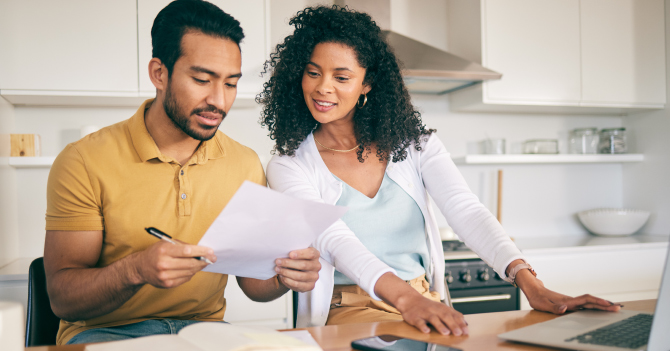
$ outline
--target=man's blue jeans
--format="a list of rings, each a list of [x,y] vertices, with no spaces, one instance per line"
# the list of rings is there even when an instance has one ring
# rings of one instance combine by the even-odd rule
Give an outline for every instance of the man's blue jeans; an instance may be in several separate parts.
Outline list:
[[[125,325],[113,327],[107,327],[91,329],[81,332],[70,339],[66,344],[72,344],[93,343],[122,340],[146,336],[161,334],[177,334],[183,328],[189,325],[201,322],[202,321],[190,320],[159,319],[157,320],[151,320]],[[222,321],[219,323],[226,323]]]

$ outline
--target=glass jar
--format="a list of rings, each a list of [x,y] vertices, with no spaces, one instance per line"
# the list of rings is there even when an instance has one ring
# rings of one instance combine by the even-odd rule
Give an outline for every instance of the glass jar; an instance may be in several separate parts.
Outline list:
[[[533,140],[528,140],[523,143],[523,154],[558,154],[558,141],[555,139],[535,139]]]
[[[506,142],[505,139],[500,138],[494,139],[488,138],[490,139],[486,139],[482,142],[483,144],[483,150],[485,154],[505,154],[505,146]]]
[[[625,128],[611,128],[609,129],[601,129],[599,137],[598,152],[602,154],[619,154],[626,153],[627,151]]]
[[[597,128],[579,128],[571,131],[569,138],[569,153],[574,154],[596,154],[598,150],[598,143],[599,139],[597,131]]]

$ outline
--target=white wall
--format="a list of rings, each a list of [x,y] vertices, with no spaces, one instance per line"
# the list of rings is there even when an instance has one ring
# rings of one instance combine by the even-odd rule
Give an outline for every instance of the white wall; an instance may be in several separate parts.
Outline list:
[[[502,210],[502,223],[512,237],[576,235],[587,233],[576,217],[576,212],[598,207],[618,207],[625,206],[622,195],[622,166],[618,164],[542,164],[532,165],[458,165],[460,170],[471,189],[492,212],[496,213],[496,174],[498,169],[503,169]],[[501,137],[506,139],[508,148],[518,153],[523,140],[541,138],[558,139],[561,152],[566,153],[568,132],[572,129],[582,127],[604,128],[621,126],[623,117],[591,116],[534,115],[479,113],[456,113],[450,111],[447,96],[414,95],[413,101],[422,114],[423,121],[428,127],[437,129],[438,135],[454,158],[475,152],[474,147],[480,141],[488,137]],[[441,220],[441,225],[447,224]]]
[[[643,230],[650,233],[666,235],[670,234],[670,94],[670,68],[670,45],[670,0],[665,0],[666,29],[666,82],[667,86],[666,109],[635,114],[625,119],[624,125],[629,133],[631,144],[645,152],[645,163],[625,166],[623,175],[624,185],[623,190],[625,202],[631,207],[651,210],[652,214],[649,221]]]
[[[16,176],[13,168],[8,165],[8,158],[10,154],[9,134],[14,132],[14,108],[4,99],[0,96],[0,195],[0,233],[0,267],[10,262],[18,257],[18,244],[17,211],[16,207],[17,199],[17,195]]]
[[[296,15],[298,11],[305,9],[306,7],[320,5],[333,5],[333,0],[273,0],[270,3],[269,15],[270,13],[270,39],[271,51],[274,51],[274,46],[279,43],[282,42],[285,37],[292,34],[294,27],[288,25],[290,18]]]

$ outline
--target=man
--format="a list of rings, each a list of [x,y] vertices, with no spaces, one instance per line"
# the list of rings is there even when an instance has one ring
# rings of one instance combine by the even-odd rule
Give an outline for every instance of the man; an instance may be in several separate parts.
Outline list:
[[[55,161],[49,177],[47,195],[47,229],[44,258],[48,289],[53,311],[62,319],[57,339],[58,344],[109,341],[162,333],[174,333],[188,324],[201,321],[222,321],[226,304],[223,294],[228,275],[200,272],[206,265],[199,257],[216,260],[212,249],[195,245],[243,182],[249,180],[265,186],[266,179],[256,154],[217,130],[236,97],[236,85],[241,76],[241,57],[239,43],[244,36],[238,21],[211,4],[200,0],[177,0],[158,13],[152,29],[153,57],[149,65],[149,74],[157,92],[155,100],[147,100],[130,119],[103,129],[67,146]],[[277,277],[265,281],[238,277],[238,283],[247,296],[256,301],[271,301],[290,290],[311,291],[319,275],[318,251],[310,248],[291,252],[290,258],[276,259]],[[145,232],[144,227],[157,227],[183,243],[176,245],[158,240]]]

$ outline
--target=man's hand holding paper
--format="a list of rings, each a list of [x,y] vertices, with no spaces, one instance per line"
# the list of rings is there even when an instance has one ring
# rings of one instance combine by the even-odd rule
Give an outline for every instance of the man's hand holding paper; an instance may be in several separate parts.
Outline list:
[[[293,198],[250,182],[245,182],[236,193],[202,238],[198,245],[212,248],[218,260],[213,264],[206,267],[202,271],[221,273],[263,280],[267,280],[279,274],[279,281],[288,288],[297,291],[309,291],[314,286],[306,286],[305,281],[315,281],[314,277],[306,277],[317,272],[320,267],[313,267],[318,261],[318,251],[310,246],[323,231],[331,225],[346,212],[347,208]]]
[[[278,275],[279,282],[291,290],[299,292],[303,292],[310,291],[314,288],[321,266],[319,262],[320,252],[314,248],[308,248],[306,249],[296,250],[289,253],[288,258],[280,258],[275,260],[275,271]]]

